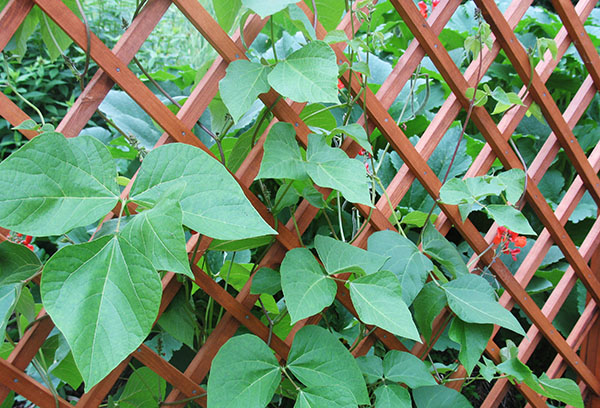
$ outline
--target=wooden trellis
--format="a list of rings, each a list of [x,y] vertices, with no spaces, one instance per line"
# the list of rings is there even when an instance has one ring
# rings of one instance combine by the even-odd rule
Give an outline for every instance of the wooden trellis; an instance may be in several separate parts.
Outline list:
[[[470,101],[464,94],[490,66],[502,49],[525,85],[520,93],[525,106],[517,106],[507,112],[497,125],[483,107],[474,107],[471,118],[487,142],[467,172],[466,177],[485,175],[497,157],[506,169],[523,167],[508,141],[532,102],[538,103],[552,131],[528,170],[526,200],[545,227],[514,276],[499,259],[491,264],[491,269],[505,290],[499,302],[509,310],[517,303],[533,323],[519,346],[519,358],[526,362],[544,337],[556,351],[556,357],[546,372],[550,378],[560,377],[569,365],[578,375],[580,388],[591,406],[600,406],[600,359],[596,349],[600,332],[597,305],[600,301],[599,260],[600,224],[595,221],[582,245],[578,249],[565,230],[565,224],[586,190],[600,205],[600,147],[596,146],[588,158],[574,136],[572,130],[600,88],[600,56],[582,25],[597,4],[597,0],[581,0],[575,7],[567,0],[551,1],[564,26],[555,38],[559,57],[553,60],[548,53],[531,74],[527,52],[515,37],[514,30],[533,0],[514,0],[503,15],[492,0],[474,0],[494,35],[493,48],[484,50],[463,75],[437,37],[460,4],[460,0],[443,0],[426,21],[411,0],[390,0],[398,15],[409,27],[415,38],[376,94],[367,89],[362,124],[378,128],[405,163],[388,187],[387,194],[396,207],[414,182],[420,183],[435,200],[442,184],[426,162],[461,110],[469,109]],[[70,138],[80,133],[111,88],[116,84],[124,91],[165,130],[156,146],[175,141],[191,144],[211,153],[192,132],[192,128],[215,95],[229,63],[246,57],[238,33],[230,38],[196,0],[149,0],[112,51],[92,34],[90,55],[100,68],[56,129]],[[164,15],[172,2],[220,54],[177,114],[173,114],[127,66]],[[202,383],[219,348],[234,335],[240,324],[266,341],[270,331],[251,311],[258,296],[250,294],[248,282],[235,298],[198,267],[194,267],[195,283],[228,311],[183,373],[149,348],[142,346],[100,383],[81,397],[77,407],[96,407],[104,400],[131,358],[150,368],[172,385],[173,390],[165,401],[171,402],[204,394]],[[411,144],[387,111],[426,54],[430,58],[452,91],[416,145]],[[51,319],[40,319],[28,329],[6,361],[0,359],[0,402],[13,390],[40,407],[55,407],[55,398],[50,390],[23,373],[54,327]],[[35,4],[85,50],[88,46],[85,24],[59,0],[10,0],[0,14],[0,50],[5,47]],[[574,44],[589,72],[564,114],[559,110],[545,84],[570,44]],[[538,307],[524,290],[552,245],[559,246],[570,266],[542,308]],[[550,208],[537,185],[562,147],[578,174],[555,211]],[[495,226],[483,238],[470,220],[463,223],[457,207],[442,204],[436,226],[443,235],[453,226],[477,253],[485,252],[495,233]],[[578,279],[585,285],[590,297],[585,310],[566,339],[553,327],[552,322]],[[274,226],[273,217],[249,188],[259,170],[266,131],[234,175],[248,198],[267,222]],[[280,101],[273,107],[274,121],[290,122],[296,129],[298,142],[306,148],[309,127],[298,116],[305,104]],[[292,224],[278,226],[277,240],[259,266],[276,266],[288,250],[301,246]],[[377,204],[366,227],[353,245],[365,248],[369,235],[376,231],[395,228],[389,221],[391,209],[383,197]],[[378,328],[364,339],[352,353],[357,356],[366,353],[377,339],[390,349],[407,350],[395,336]],[[16,127],[29,117],[0,92],[0,115]],[[297,324],[285,341],[273,336],[270,346],[283,360],[287,357],[294,334],[304,325],[318,322],[319,315]],[[319,211],[304,200],[295,211],[298,228],[303,233]],[[163,296],[159,314],[164,311],[181,286],[172,272],[163,278]],[[510,384],[505,378],[495,382],[483,406],[499,406]],[[245,24],[244,37],[247,43],[254,40],[267,21],[253,14]],[[518,389],[532,406],[546,407],[543,397],[522,384]],[[355,315],[347,289],[338,283],[337,299]],[[491,337],[486,349],[487,356],[500,363],[499,348]],[[259,97],[265,105],[272,106],[279,96],[273,89]],[[361,147],[347,138],[342,147],[353,158]],[[351,15],[347,13],[338,28],[352,36]],[[345,44],[333,44],[339,65],[347,61],[343,51]],[[432,345],[416,344],[410,352],[420,356],[426,355]],[[346,75],[342,80],[355,95],[361,87]],[[211,239],[202,237],[197,257],[207,250]],[[434,333],[442,333],[445,310],[435,323]],[[298,4],[312,22],[313,14],[301,0]],[[482,254],[480,262],[491,263],[492,253]],[[190,253],[196,244],[197,234],[187,243]],[[316,35],[322,39],[327,33],[319,24]],[[357,209],[367,217],[369,209],[358,204]],[[59,398],[60,407],[71,407],[68,402]],[[35,137],[35,132],[22,131],[27,138]],[[206,397],[196,400],[205,407]],[[5,239],[6,231],[0,231],[0,240]],[[330,190],[318,188],[326,196]]]

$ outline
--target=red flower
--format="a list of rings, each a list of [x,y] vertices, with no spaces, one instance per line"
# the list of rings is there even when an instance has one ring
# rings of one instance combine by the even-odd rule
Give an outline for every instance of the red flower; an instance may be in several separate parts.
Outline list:
[[[516,248],[512,250],[511,250],[510,254],[511,254],[513,261],[516,261],[517,259],[516,255],[520,253],[521,251],[521,249],[520,248]]]
[[[527,242],[527,237],[521,236],[517,233],[506,228],[507,227],[499,226],[495,236],[493,242],[496,245],[502,244],[501,252],[505,254],[510,254],[515,262],[517,260],[516,255],[520,253],[522,248],[526,246]],[[518,248],[510,249],[509,247],[511,242]]]
[[[29,235],[28,234],[23,242],[24,245],[26,245],[30,244],[32,240],[32,236]]]
[[[522,236],[517,236],[513,241],[516,247],[525,247],[527,243],[527,241],[526,237]]]
[[[340,90],[345,88],[345,87],[341,80],[339,78],[338,80],[338,85],[337,85]]]
[[[423,1],[418,2],[418,6],[420,10],[420,12],[425,19],[428,17],[428,8],[427,4]]]
[[[26,247],[32,251],[34,251],[34,249],[33,245],[29,244],[25,244]]]
[[[435,9],[440,2],[440,0],[433,0],[432,3],[432,9]]]

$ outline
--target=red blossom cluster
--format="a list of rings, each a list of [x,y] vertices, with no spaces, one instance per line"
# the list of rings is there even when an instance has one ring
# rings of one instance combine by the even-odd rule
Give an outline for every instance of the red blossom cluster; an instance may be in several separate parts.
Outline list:
[[[419,10],[422,15],[425,19],[428,17],[428,8],[427,4],[423,1],[420,1],[418,4]],[[439,5],[440,1],[441,0],[433,0],[432,3],[432,11]]]
[[[522,248],[526,246],[527,242],[526,237],[522,236],[517,233],[506,228],[507,227],[500,226],[497,230],[496,235],[493,242],[497,245],[502,243],[502,252],[506,254],[510,254],[515,262],[516,260],[516,255],[520,253]],[[510,249],[509,247],[511,242],[518,248]]]
[[[339,90],[344,89],[344,85],[340,79],[338,79],[338,84],[337,86]]]
[[[32,244],[31,244],[33,237],[29,235],[26,235],[23,239],[23,234],[17,233],[15,242],[18,243],[22,244],[32,251],[34,251],[34,248]]]
[[[358,153],[359,156],[366,156],[367,159],[369,159],[371,158],[371,154],[370,153],[365,150],[367,149],[362,148],[361,149]]]

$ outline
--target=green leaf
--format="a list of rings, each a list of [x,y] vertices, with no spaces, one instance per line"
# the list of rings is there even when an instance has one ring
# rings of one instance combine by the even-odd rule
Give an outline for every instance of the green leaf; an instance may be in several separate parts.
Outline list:
[[[417,357],[407,352],[403,352],[396,350],[390,350],[385,356],[383,362],[384,376],[387,380],[404,383],[410,388],[415,388],[437,384],[424,362]]]
[[[284,9],[290,4],[297,3],[293,0],[271,0],[267,1],[261,0],[242,0],[242,4],[256,13],[262,18],[264,18],[274,14]]]
[[[518,210],[511,206],[494,204],[485,206],[486,211],[491,218],[493,218],[496,223],[520,234],[527,235],[536,235],[534,230],[532,229],[524,215]]]
[[[429,223],[426,227],[422,239],[422,244],[423,252],[441,264],[451,273],[454,278],[464,275],[469,274],[468,269],[462,257],[454,245],[449,242],[435,227],[433,224]]]
[[[472,195],[463,179],[456,178],[452,178],[445,183],[440,189],[440,199],[443,203],[455,205],[462,203],[468,203],[473,202]]]
[[[333,302],[337,290],[337,286],[334,281],[324,274],[322,268],[308,249],[304,248],[296,248],[289,251],[282,262],[280,267],[281,279],[281,284],[288,310],[293,324],[300,320],[318,313]]]
[[[226,240],[241,239],[276,233],[262,218],[247,199],[238,183],[220,163],[199,148],[179,143],[172,143],[154,149],[145,157],[130,193],[131,199],[143,202],[156,203],[164,193],[168,192],[175,186],[183,185],[184,189],[180,199],[184,224],[200,233],[214,238]]]
[[[429,282],[422,289],[414,300],[414,318],[420,332],[426,341],[429,341],[432,335],[432,325],[434,320],[440,313],[447,303],[444,291],[434,282]]]
[[[337,190],[350,202],[364,204],[368,206],[372,206],[369,193],[369,187],[364,166],[360,161],[349,158],[341,149],[331,147],[327,145],[323,136],[310,133],[309,137],[307,153],[307,166],[308,174],[318,186],[331,188]]]
[[[314,244],[320,259],[329,275],[345,272],[363,272],[367,274],[377,273],[389,258],[389,257],[379,255],[362,249],[332,238],[321,235],[317,235]]]
[[[149,408],[158,406],[164,399],[166,392],[166,381],[148,367],[140,367],[133,372],[127,381],[118,402],[118,407],[131,408]]]
[[[291,124],[284,122],[278,122],[273,125],[268,134],[265,141],[263,158],[259,172],[257,176],[258,179],[264,178],[303,179],[307,178],[306,165],[299,147],[295,138],[295,130]]]
[[[346,389],[348,393],[352,395],[356,404],[368,404],[369,400],[366,385],[355,359],[336,337],[324,328],[312,325],[308,325],[299,330],[294,339],[288,358],[288,367],[297,378],[308,387],[331,386],[340,386]]]
[[[375,408],[412,408],[412,401],[409,393],[407,389],[397,384],[390,384],[388,385],[381,385],[374,391],[375,399]]]
[[[270,67],[251,61],[241,59],[232,62],[227,68],[225,77],[219,83],[220,94],[222,99],[233,119],[235,123],[249,110],[260,94],[268,92],[270,87],[267,81],[267,75],[270,71]]]
[[[368,139],[365,129],[360,125],[356,123],[338,127],[330,133],[335,134],[342,133],[356,141],[358,144],[372,155],[373,154],[372,147]]]
[[[183,274],[193,279],[194,277],[191,271],[187,254],[185,237],[182,226],[183,215],[178,200],[178,196],[182,190],[175,190],[159,201],[154,208],[142,212],[134,216],[123,229],[121,235],[138,249],[141,253],[146,254],[156,270],[169,271]]]
[[[232,27],[239,12],[241,7],[241,0],[213,0],[212,3],[215,13],[217,20],[224,31],[229,32]]]
[[[542,393],[544,392],[539,383],[538,379],[528,367],[518,359],[516,355],[511,358],[506,360],[497,366],[497,370],[501,373],[503,373],[513,377],[518,382],[524,383],[538,393]]]
[[[525,174],[523,170],[519,169],[512,169],[507,171],[499,173],[496,177],[499,183],[503,186],[506,193],[506,197],[507,201],[513,204],[516,204],[523,192],[525,184]]]
[[[30,250],[23,245],[14,243],[9,241],[4,241],[0,243],[0,286],[16,283],[20,283],[30,278],[41,269],[41,262],[34,252]]]
[[[346,34],[343,30],[333,30],[329,32],[328,32],[324,39],[325,42],[329,44],[337,43],[342,42],[347,42],[348,38]]]
[[[323,129],[329,131],[333,130],[337,125],[336,120],[330,110],[322,110],[326,107],[321,104],[307,104],[304,108],[300,114],[300,118],[304,121],[306,125],[312,128],[318,128]]]
[[[380,231],[371,235],[368,240],[368,250],[377,254],[391,257],[384,265],[382,269],[390,271],[399,279],[402,290],[402,297],[405,303],[409,306],[423,287],[427,278],[428,274],[433,268],[432,262],[424,255],[418,249],[413,242],[395,232],[389,231]]]
[[[279,93],[297,102],[304,102],[315,103],[322,102],[339,103],[337,86],[338,72],[335,53],[328,44],[322,41],[313,41],[289,55],[287,59],[279,62],[268,76],[268,82]],[[262,4],[271,3],[257,0]]]
[[[268,404],[281,380],[281,369],[271,349],[259,338],[250,334],[244,334],[230,339],[222,346],[212,362],[207,389],[207,407],[211,408],[264,407]]]
[[[31,12],[39,14],[39,19],[42,39],[51,58],[53,60],[61,56],[61,52],[65,51],[73,41],[55,22],[48,17],[39,9],[36,8]],[[64,3],[79,17],[81,16],[75,0],[66,0]]]
[[[307,16],[298,5],[294,4],[290,4],[287,9],[287,13],[292,23],[304,34],[306,38],[313,41],[317,39],[316,31],[311,20],[310,22]]]
[[[423,387],[413,390],[413,397],[417,408],[437,408],[441,407],[464,408],[472,408],[472,406],[466,398],[456,390],[447,387],[443,385],[435,385],[437,386]]]
[[[281,277],[280,273],[270,268],[262,267],[253,275],[250,293],[255,294],[261,294],[265,293],[270,295],[274,295],[278,292],[282,290],[281,285]]]
[[[193,349],[194,347],[194,338],[198,324],[195,315],[194,307],[190,300],[186,295],[186,291],[180,290],[175,296],[167,308],[157,322],[161,328],[172,336],[172,337]]]
[[[495,300],[495,294],[493,289],[485,279],[479,276],[470,274],[449,282],[442,287],[445,291],[449,306],[454,313],[462,320],[468,323],[491,324],[497,324],[524,336],[525,334],[520,324],[512,314]]]
[[[23,285],[20,283],[14,283],[0,286],[0,336],[2,336],[2,342],[4,342],[5,332],[7,324],[11,317],[19,299]]]
[[[449,338],[461,345],[459,356],[460,361],[466,369],[466,375],[470,376],[474,367],[476,366],[493,332],[493,325],[487,325],[466,323],[455,317],[449,331]]]
[[[413,321],[411,312],[402,298],[402,289],[400,283],[394,274],[388,271],[380,271],[354,280],[349,285],[351,299],[360,319],[367,324],[373,324],[399,336],[421,342],[418,331]]]
[[[344,13],[345,7],[344,0],[316,0],[315,2],[317,9],[318,19],[328,33],[332,32],[339,24]],[[305,0],[305,2],[308,6],[310,10],[313,10],[313,0]]]
[[[566,378],[552,379],[549,378],[545,372],[539,377],[539,382],[542,386],[545,392],[542,394],[551,399],[558,400],[576,408],[584,408],[584,405],[580,389],[574,381]]]
[[[0,198],[0,226],[28,235],[39,236],[60,235],[80,226],[85,226],[98,220],[109,212],[116,204],[119,198],[119,188],[116,182],[117,170],[109,152],[102,143],[88,136],[67,139],[61,134],[52,132],[38,136],[0,163],[0,188],[3,192]]]
[[[352,394],[348,392],[348,388],[338,385],[329,384],[322,386],[313,386],[299,391],[294,408],[320,408],[324,407],[331,408],[351,408],[358,407]]]
[[[381,358],[377,356],[373,355],[368,355],[364,356],[360,356],[355,359],[362,372],[366,380],[367,384],[372,384],[376,382],[383,377],[383,362]]]
[[[259,236],[261,237],[250,238],[239,240],[213,240],[209,246],[209,250],[218,251],[232,252],[241,251],[248,249],[252,249],[267,245],[272,242],[274,238],[271,236]]]
[[[148,259],[122,237],[107,236],[88,243],[66,246],[53,255],[44,268],[41,285],[41,295],[44,306],[55,324],[65,337],[71,348],[74,358],[88,390],[101,380],[138,346],[148,335],[157,315],[161,297],[162,288],[159,276]],[[127,334],[118,336],[114,333]]]

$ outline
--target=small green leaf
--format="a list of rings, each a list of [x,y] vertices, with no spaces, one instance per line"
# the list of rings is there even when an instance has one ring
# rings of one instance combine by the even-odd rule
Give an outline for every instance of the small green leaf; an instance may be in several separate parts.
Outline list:
[[[387,380],[404,383],[411,388],[415,388],[437,384],[424,362],[417,357],[407,352],[403,352],[396,350],[390,350],[385,356],[383,362],[384,376]]]
[[[123,229],[121,235],[136,247],[141,253],[146,254],[156,270],[169,271],[183,274],[192,279],[194,278],[190,268],[186,248],[185,237],[182,226],[183,214],[177,198],[182,190],[172,192],[160,200],[154,208],[142,212],[134,216]]]
[[[268,92],[271,89],[267,80],[267,75],[270,71],[270,67],[257,63],[242,59],[231,62],[227,68],[225,77],[219,83],[220,94],[223,102],[236,123],[250,108],[260,94]]]
[[[325,36],[324,41],[329,44],[337,43],[342,42],[347,42],[348,38],[345,32],[341,30],[332,30]]]
[[[332,133],[333,134],[343,133],[354,140],[364,149],[371,154],[373,153],[371,145],[369,142],[365,129],[360,125],[356,123],[342,126],[341,126],[333,130]]]
[[[268,134],[265,141],[263,158],[259,172],[257,176],[258,179],[269,178],[294,179],[307,179],[306,164],[295,138],[295,130],[291,124],[284,122],[278,122],[273,125]]]
[[[372,384],[383,378],[383,362],[381,358],[377,356],[373,355],[368,355],[364,356],[360,356],[355,359],[362,372],[366,380],[367,384]]]
[[[131,408],[137,408],[157,406],[163,401],[166,393],[166,381],[148,367],[140,367],[132,373],[126,383],[118,402],[118,407]]]
[[[422,245],[424,253],[434,259],[442,265],[452,274],[454,278],[464,275],[469,274],[468,269],[462,257],[454,245],[449,242],[435,227],[433,224],[429,223],[425,228],[422,240]]]
[[[409,310],[402,298],[402,289],[400,283],[394,274],[388,271],[381,271],[350,281],[350,293],[353,304],[361,320],[367,324],[373,324],[399,336],[421,342],[420,337]]]
[[[413,397],[417,408],[437,408],[441,407],[464,408],[472,408],[472,406],[466,397],[465,397],[456,390],[449,388],[444,385],[435,385],[437,386],[423,387],[413,390]]]
[[[41,297],[46,310],[71,347],[75,361],[89,390],[106,376],[146,338],[157,316],[162,290],[159,276],[149,260],[122,237],[107,236],[88,243],[66,246],[54,254],[44,267],[41,285]],[[115,333],[126,333],[126,336],[115,336]]]
[[[434,320],[440,313],[447,304],[447,302],[444,291],[434,282],[429,282],[422,289],[414,300],[414,317],[418,327],[425,340],[428,342],[432,335],[432,325]]]
[[[355,359],[336,337],[324,328],[312,325],[308,325],[299,330],[294,339],[288,358],[288,368],[302,383],[308,387],[333,386],[340,386],[346,389],[349,394],[353,396],[354,403],[360,405],[370,403],[365,382]]]
[[[200,149],[192,146],[179,143],[171,143],[154,149],[145,157],[130,193],[133,200],[154,204],[167,192],[175,186],[184,185],[184,190],[180,198],[184,225],[211,237],[226,240],[236,240],[276,233],[262,218],[248,200],[240,186],[222,164]]]
[[[407,389],[397,384],[390,384],[388,385],[381,385],[374,391],[375,399],[375,408],[412,408],[412,401],[409,393]]]
[[[250,293],[255,294],[261,294],[266,293],[270,295],[274,295],[278,292],[282,290],[281,285],[281,275],[276,271],[272,269],[266,267],[262,267],[255,273],[252,279],[252,283]]]
[[[280,11],[287,7],[290,4],[297,3],[293,0],[271,0],[267,1],[261,0],[242,0],[242,4],[256,13],[263,19]]]
[[[328,274],[332,275],[343,272],[356,272],[357,270],[367,274],[371,274],[380,270],[389,257],[382,256],[362,249],[332,238],[321,235],[317,235],[315,239],[315,247],[320,258]]]
[[[244,334],[230,339],[222,346],[212,362],[207,389],[207,408],[214,408],[266,407],[273,396],[275,391],[281,380],[281,369],[271,349],[259,338],[250,334]]]
[[[42,265],[39,259],[34,252],[22,245],[7,241],[0,242],[0,286],[16,283],[20,283],[30,278],[39,271]]]
[[[543,396],[544,395],[551,399],[561,401],[568,405],[578,408],[584,408],[584,405],[580,389],[574,381],[566,378],[552,379],[549,378],[545,372],[539,377],[539,382],[542,386],[544,390]]]
[[[334,281],[324,274],[322,268],[308,249],[304,248],[296,248],[289,251],[286,255],[281,264],[280,270],[281,276],[281,284],[288,310],[293,324],[300,320],[318,313],[333,302],[337,290],[337,286]]]
[[[506,197],[507,201],[513,204],[516,204],[523,192],[525,184],[525,174],[523,170],[519,169],[511,169],[504,172],[499,173],[496,178],[497,180],[506,192]]]
[[[442,287],[445,291],[449,306],[454,313],[462,320],[469,323],[490,324],[497,324],[524,336],[525,334],[522,327],[512,314],[495,300],[495,294],[493,289],[485,279],[476,275],[469,274],[449,282]]]
[[[287,59],[279,62],[268,76],[268,82],[279,93],[297,102],[304,102],[315,103],[322,102],[339,103],[337,86],[338,72],[335,53],[328,44],[322,41],[313,41],[289,55]],[[269,3],[262,0],[254,0],[264,4]]]
[[[483,106],[487,103],[488,99],[488,93],[482,90],[478,89],[477,89],[475,98],[474,103],[475,106]],[[474,88],[468,88],[466,91],[465,95],[470,101],[473,97],[474,91],[475,93]]]
[[[466,369],[466,375],[470,376],[473,369],[476,365],[485,349],[493,331],[493,325],[487,325],[466,323],[455,317],[449,331],[449,338],[461,345],[459,356],[460,361]]]
[[[307,170],[309,175],[316,184],[322,187],[326,187],[338,190],[343,195],[345,199],[353,203],[358,203],[372,206],[369,193],[369,186],[366,173],[364,166],[360,161],[349,158],[341,149],[331,147],[327,145],[322,135],[310,134],[308,138],[307,161]]]
[[[389,231],[380,231],[371,235],[368,240],[368,250],[377,254],[391,257],[384,265],[382,269],[390,271],[399,279],[402,290],[402,297],[405,303],[409,306],[423,287],[427,278],[428,274],[433,268],[432,262],[424,255],[419,250],[412,241],[395,232]]]
[[[77,227],[94,223],[107,214],[116,204],[119,198],[119,188],[116,182],[117,173],[115,164],[108,150],[101,142],[89,136],[67,139],[59,133],[45,133],[33,139],[0,163],[0,226],[28,235],[38,236],[61,235]]]
[[[535,231],[532,229],[524,215],[518,210],[511,206],[505,205],[498,205],[494,204],[492,205],[487,205],[485,209],[489,216],[498,224],[520,234],[529,235],[535,235]]]
[[[0,336],[4,339],[7,324],[11,317],[17,304],[18,300],[20,296],[23,285],[20,283],[12,283],[6,285],[0,286]]]
[[[198,325],[193,305],[190,300],[189,296],[184,290],[180,290],[175,296],[167,308],[157,322],[161,328],[175,339],[192,348],[194,347],[194,338]]]
[[[348,388],[335,384],[328,384],[321,386],[314,386],[303,389],[299,391],[294,408],[319,408],[323,407],[332,408],[349,408],[356,407],[357,405],[352,394],[348,392]]]
[[[38,129],[40,125],[38,125],[35,121],[31,119],[27,119],[17,126],[11,128],[14,130],[36,130]]]
[[[452,178],[443,185],[440,190],[440,200],[444,203],[448,204],[455,205],[463,203],[470,203],[474,202],[472,195],[464,180],[459,178]]]

